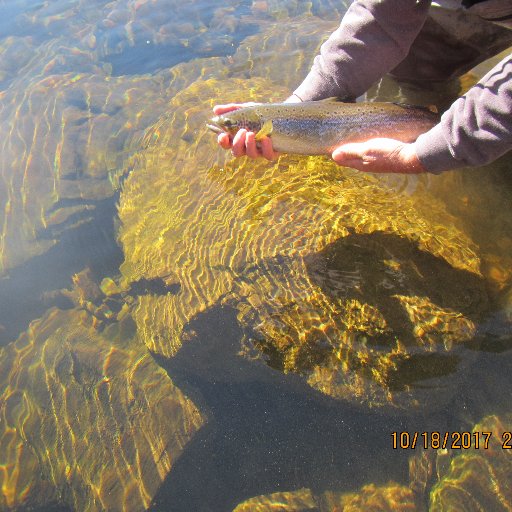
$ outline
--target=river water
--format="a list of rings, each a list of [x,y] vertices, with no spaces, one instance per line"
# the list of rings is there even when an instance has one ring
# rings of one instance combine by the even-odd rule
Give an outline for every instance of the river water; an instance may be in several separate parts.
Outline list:
[[[322,40],[336,27],[347,6],[330,0],[230,0],[219,7],[201,0],[179,3],[172,0],[54,1],[0,0],[0,222],[0,511],[167,511],[506,510],[511,507],[511,454],[512,226],[510,156],[480,169],[464,169],[437,176],[373,176],[338,167],[325,158],[281,156],[277,162],[235,160],[218,148],[204,125],[214,104],[229,101],[277,101],[287,96],[306,74]],[[368,99],[406,99],[393,82],[383,82],[368,92]],[[477,77],[468,75],[449,87],[459,95]],[[425,92],[412,91],[414,101],[430,102]]]

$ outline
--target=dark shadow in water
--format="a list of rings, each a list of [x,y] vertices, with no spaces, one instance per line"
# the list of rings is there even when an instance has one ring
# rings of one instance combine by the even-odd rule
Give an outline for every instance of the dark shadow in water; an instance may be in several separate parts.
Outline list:
[[[50,504],[39,507],[26,507],[16,508],[16,512],[77,512],[72,508],[64,505],[54,504]]]
[[[172,21],[168,30],[175,31],[179,28],[181,18],[183,26],[191,25],[189,32],[169,38],[165,43],[155,44],[149,39],[151,35],[141,22],[132,23],[133,43],[129,44],[124,26],[106,29],[99,26],[95,35],[101,46],[105,47],[107,55],[102,59],[112,65],[112,74],[116,76],[134,74],[151,73],[202,57],[222,57],[234,54],[240,43],[248,37],[257,33],[260,29],[258,25],[247,21],[251,15],[250,2],[243,2],[232,11],[228,8],[224,16],[216,12],[222,5],[215,3],[201,6],[184,4],[182,9]],[[206,34],[202,29],[208,27]]]
[[[166,284],[164,280],[160,278],[153,278],[149,279],[145,278],[141,278],[131,284],[128,294],[134,297],[147,294],[158,295],[165,296],[163,295],[171,294],[176,295],[181,290],[181,285],[177,283]]]
[[[477,324],[488,310],[488,298],[483,279],[473,273],[455,268],[444,260],[420,249],[417,244],[409,240],[390,233],[376,232],[369,234],[357,234],[353,232],[348,236],[338,239],[319,252],[305,258],[310,279],[330,298],[346,300],[356,299],[362,303],[371,305],[382,314],[393,335],[385,334],[368,339],[368,343],[376,350],[388,351],[390,343],[394,343],[396,336],[409,346],[416,346],[414,327],[405,308],[395,296],[400,295],[415,297],[425,297],[440,308],[461,312]],[[415,353],[390,376],[387,383],[390,390],[401,390],[417,381],[448,375],[457,371],[458,357],[449,353]]]
[[[225,56],[233,54],[236,47],[240,41],[235,41],[230,37],[227,36],[218,40],[216,44],[201,52],[201,48],[177,45],[159,45],[149,44],[145,41],[137,43],[121,52],[109,54],[103,60],[112,65],[112,76],[118,76],[136,74],[140,74],[153,73],[165,68],[169,68],[181,63],[186,62],[202,56],[204,57]]]
[[[441,429],[446,428],[446,414],[400,418],[367,413],[314,391],[295,375],[284,375],[269,368],[262,361],[250,361],[238,355],[242,333],[233,310],[225,307],[216,307],[196,317],[188,326],[195,336],[170,361],[156,356],[157,362],[167,370],[173,380],[208,416],[208,422],[192,440],[174,466],[156,496],[150,510],[172,512],[229,512],[239,503],[252,496],[307,487],[314,491],[355,489],[367,482],[385,483],[391,480],[407,482],[409,452],[391,449],[391,431]]]
[[[490,315],[479,327],[474,342],[468,347],[483,352],[495,353],[498,354],[512,350],[512,322],[510,318],[510,314],[505,311],[499,311]]]
[[[116,274],[123,259],[122,251],[115,241],[115,230],[114,223],[118,193],[115,196],[104,200],[92,202],[96,209],[72,216],[74,222],[86,217],[89,221],[73,229],[63,230],[58,243],[42,255],[35,257],[10,271],[4,279],[0,279],[0,324],[4,327],[0,332],[0,347],[15,340],[20,333],[26,329],[31,321],[39,317],[53,304],[64,309],[72,305],[61,298],[55,303],[49,304],[44,298],[45,292],[72,286],[72,275],[88,267],[99,277]],[[66,227],[70,221],[66,221],[66,226],[60,226],[59,230]],[[49,232],[43,235],[50,237]]]
[[[512,350],[497,354],[489,352],[482,354],[477,365],[472,368],[468,381],[475,384],[462,388],[459,402],[467,404],[464,412],[468,418],[466,422],[467,427],[471,428],[484,417],[489,415],[504,416],[511,415],[510,398],[512,394],[512,379],[510,379],[510,369],[512,365]]]

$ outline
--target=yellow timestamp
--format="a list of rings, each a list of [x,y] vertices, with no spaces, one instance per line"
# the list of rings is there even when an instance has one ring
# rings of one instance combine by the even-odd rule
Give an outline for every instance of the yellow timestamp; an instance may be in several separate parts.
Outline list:
[[[440,432],[436,431],[426,432],[419,432],[395,431],[391,433],[392,449],[413,449],[417,448],[432,449],[444,449],[463,450],[472,448],[477,449],[487,449],[494,433],[490,432],[459,432],[455,431],[451,432]],[[503,432],[499,441],[502,449],[508,449],[512,450],[512,432]]]

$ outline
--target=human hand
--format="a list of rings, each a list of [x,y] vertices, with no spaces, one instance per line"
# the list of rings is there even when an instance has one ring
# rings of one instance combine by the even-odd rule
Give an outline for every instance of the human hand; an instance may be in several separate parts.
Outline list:
[[[228,133],[220,133],[218,136],[218,144],[224,149],[231,149],[232,153],[236,158],[245,155],[251,158],[257,158],[261,156],[269,160],[273,160],[277,157],[277,153],[273,151],[272,143],[269,137],[265,136],[260,139],[258,145],[255,137],[255,133],[244,129],[239,129],[232,140]],[[214,115],[221,115],[228,112],[256,104],[251,102],[249,103],[233,103],[222,105],[217,105],[213,107]]]
[[[340,165],[357,169],[364,172],[381,173],[401,173],[414,174],[426,172],[426,170],[418,159],[413,143],[404,143],[393,139],[383,138],[374,138],[362,143],[347,143],[340,146],[333,151],[332,157],[335,162]]]

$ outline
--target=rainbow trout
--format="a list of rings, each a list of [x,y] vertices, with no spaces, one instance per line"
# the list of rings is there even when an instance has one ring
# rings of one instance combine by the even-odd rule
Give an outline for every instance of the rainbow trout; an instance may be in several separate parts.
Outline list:
[[[214,117],[207,124],[208,128],[217,133],[225,132],[233,136],[239,129],[243,128],[256,133],[256,140],[260,140],[263,136],[269,136],[272,140],[273,148],[279,152],[310,155],[331,154],[334,149],[343,143],[350,142],[362,142],[371,138],[384,137],[412,143],[417,137],[437,124],[439,116],[427,108],[391,103],[345,103],[333,100],[296,103],[272,103],[249,106]]]

